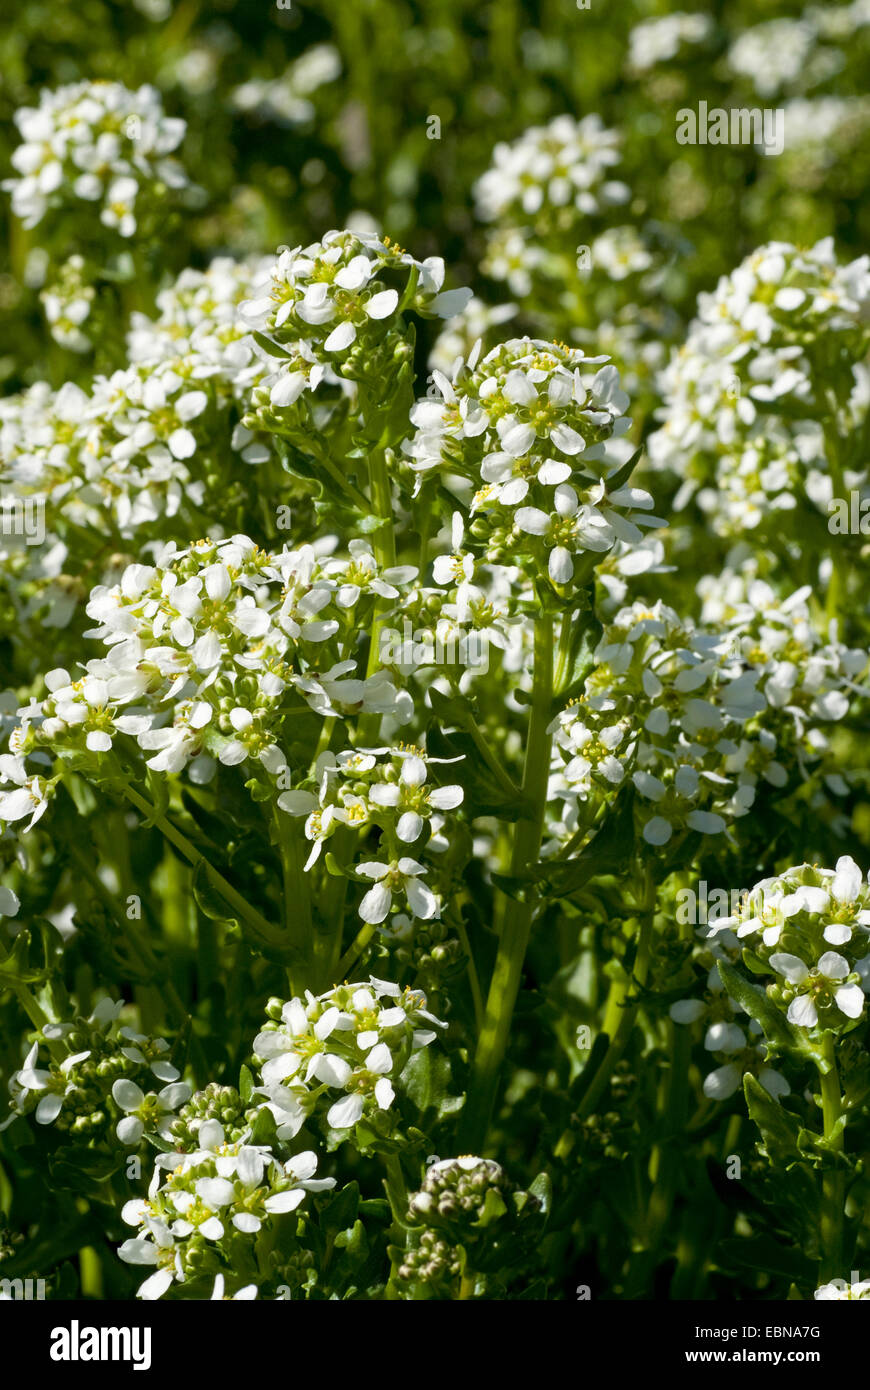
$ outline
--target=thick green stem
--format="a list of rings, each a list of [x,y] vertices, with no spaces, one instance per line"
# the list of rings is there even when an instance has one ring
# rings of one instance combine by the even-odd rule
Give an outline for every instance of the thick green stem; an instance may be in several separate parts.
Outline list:
[[[847,555],[842,544],[835,541],[830,547],[831,571],[826,599],[826,617],[828,621],[839,618],[846,602],[848,591],[848,577],[849,573]],[[832,497],[843,499],[849,504],[849,499],[846,493],[844,474],[841,455],[843,443],[836,426],[838,404],[832,392],[825,404],[821,405],[823,412],[826,406],[832,417],[832,424],[825,432],[825,445],[832,488]]]
[[[312,961],[313,955],[313,935],[309,887],[302,856],[301,829],[298,822],[285,815],[276,808],[273,813],[273,823],[282,865],[283,885],[283,920],[288,942],[294,947],[302,960]],[[307,986],[311,981],[298,979],[299,970],[294,963],[290,984],[294,989]]]
[[[461,1134],[461,1147],[478,1153],[484,1146],[522,973],[534,911],[532,904],[498,894],[498,909],[501,925],[498,949],[477,1048]],[[531,809],[530,817],[516,822],[509,873],[516,879],[525,874],[540,852],[550,760],[551,735],[547,731],[551,716],[553,669],[553,628],[550,616],[536,618],[534,637],[534,678],[522,792]]]
[[[369,457],[369,467],[371,506],[378,517],[385,520],[372,534],[372,544],[379,567],[383,569],[396,566],[396,553],[391,491],[384,449],[375,449]],[[367,676],[373,675],[381,666],[380,647],[385,614],[392,608],[392,600],[379,599],[375,606],[371,628]],[[359,728],[359,743],[362,747],[377,737],[381,716],[376,713],[368,713],[361,718]]]
[[[824,1284],[835,1278],[845,1279],[843,1246],[844,1242],[845,1172],[835,1168],[823,1172],[820,1214],[820,1254],[819,1281]],[[844,1132],[837,1125],[842,1112],[842,1102],[839,1079],[835,1058],[833,1034],[827,1033],[824,1038],[823,1055],[830,1068],[820,1075],[824,1136],[835,1153],[844,1149]]]
[[[611,1039],[608,1049],[581,1103],[578,1113],[579,1118],[584,1119],[594,1112],[603,1095],[614,1069],[624,1053],[633,1027],[639,1006],[637,999],[628,1000],[629,978],[625,976],[613,984],[608,1000],[603,1030]],[[632,973],[634,981],[641,986],[645,983],[649,965],[653,912],[648,910],[641,918],[637,952]]]

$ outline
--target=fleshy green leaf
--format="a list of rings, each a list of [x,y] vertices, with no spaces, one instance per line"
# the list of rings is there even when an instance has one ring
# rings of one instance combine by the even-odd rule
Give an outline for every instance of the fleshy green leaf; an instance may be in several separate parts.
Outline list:
[[[801,1157],[799,1142],[799,1122],[774,1099],[770,1095],[754,1076],[747,1074],[744,1078],[744,1091],[750,1116],[757,1126],[762,1136],[761,1150],[776,1166],[789,1167]]]

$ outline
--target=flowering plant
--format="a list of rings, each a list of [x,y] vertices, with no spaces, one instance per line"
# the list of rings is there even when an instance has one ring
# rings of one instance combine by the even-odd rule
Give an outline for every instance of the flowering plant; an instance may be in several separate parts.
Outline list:
[[[588,110],[534,5],[504,0],[487,43],[507,74],[524,45],[528,91],[514,113],[463,64],[466,0],[448,0],[409,37],[399,3],[323,5],[327,38],[308,16],[269,15],[292,54],[268,43],[253,72],[237,58],[260,21],[227,0],[218,26],[138,0],[129,62],[107,81],[112,39],[95,28],[93,71],[57,61],[39,83],[13,73],[17,109],[1,116],[12,259],[0,290],[13,329],[0,371],[0,1080],[0,1276],[47,1279],[54,1297],[165,1300],[863,1299],[867,1297],[870,935],[870,624],[865,590],[870,276],[864,227],[844,212],[859,152],[858,63],[870,31],[866,4],[759,22],[747,0],[727,19],[675,10],[613,19]],[[798,195],[757,149],[731,150],[719,176],[660,124],[705,70],[719,95],[787,96],[807,181]],[[844,140],[840,158],[811,159],[818,105]],[[719,185],[742,216],[733,237],[719,225]],[[393,117],[405,100],[420,128],[408,139]],[[400,44],[420,85],[405,93]],[[837,71],[845,95],[816,91]]]

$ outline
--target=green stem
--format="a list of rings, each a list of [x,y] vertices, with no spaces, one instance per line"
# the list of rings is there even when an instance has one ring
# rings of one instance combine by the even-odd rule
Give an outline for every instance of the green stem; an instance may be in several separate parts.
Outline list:
[[[377,924],[365,924],[338,963],[335,970],[335,981],[339,982],[344,981],[350,970],[371,940],[377,929]]]
[[[312,450],[313,456],[319,464],[335,483],[340,495],[344,493],[349,499],[363,514],[367,514],[369,510],[369,504],[365,497],[352,485],[348,479],[330,459],[325,450]],[[309,441],[309,448],[312,447]]]
[[[820,1213],[820,1254],[819,1283],[825,1283],[835,1278],[844,1278],[844,1218],[846,1173],[837,1168],[822,1173],[822,1195]],[[844,1148],[844,1131],[835,1129],[842,1113],[842,1102],[839,1078],[835,1059],[833,1034],[825,1033],[823,1044],[823,1056],[829,1069],[820,1075],[824,1136],[833,1152],[842,1152]]]
[[[478,1153],[484,1146],[522,973],[534,911],[532,904],[498,894],[498,907],[502,922],[497,954],[476,1053],[462,1129],[461,1147]],[[517,879],[525,874],[540,852],[550,760],[551,736],[547,731],[551,716],[553,669],[553,628],[550,616],[540,616],[535,620],[533,690],[522,789],[523,796],[532,809],[530,817],[516,822],[510,866],[510,874]]]
[[[472,996],[476,1027],[479,1033],[483,1025],[484,1013],[483,1003],[478,974],[468,933],[460,911],[456,914],[455,923],[461,946],[467,957],[468,961],[467,969]]]
[[[568,610],[563,616],[560,632],[556,662],[556,671],[554,681],[554,688],[557,693],[561,693],[566,687],[573,641],[574,614]]]
[[[624,1052],[633,1028],[639,1005],[637,998],[628,999],[629,977],[624,976],[613,984],[608,999],[603,1030],[611,1039],[608,1049],[579,1107],[578,1118],[584,1119],[594,1112],[605,1090],[614,1069]],[[651,910],[641,916],[637,952],[631,976],[637,985],[645,984],[649,965],[652,934],[653,914]]]
[[[310,960],[313,954],[313,935],[309,886],[302,859],[301,828],[299,823],[276,808],[273,812],[274,831],[282,864],[283,886],[283,920],[287,939],[303,959]],[[290,982],[294,988],[299,984],[294,966],[293,977]]]
[[[100,1258],[96,1250],[89,1245],[79,1250],[79,1260],[81,1291],[83,1297],[89,1297],[100,1300],[103,1296],[103,1273]]]
[[[828,547],[832,566],[826,599],[826,617],[828,621],[839,617],[848,592],[848,569],[844,547],[835,543]],[[832,413],[834,423],[831,428],[825,430],[825,444],[833,497],[842,498],[849,502],[845,489],[845,481],[841,457],[842,441],[836,427],[838,404],[832,393],[826,403],[828,411]]]
[[[407,1218],[407,1191],[399,1157],[397,1154],[385,1154],[384,1159],[387,1175],[385,1185],[392,1212],[396,1221],[403,1226]]]
[[[34,1027],[40,1030],[51,1021],[40,1005],[28,986],[17,980],[10,979],[7,983],[17,998],[23,1010],[27,1015]]]
[[[384,569],[396,566],[396,552],[390,483],[386,465],[385,450],[375,447],[368,460],[370,484],[371,508],[385,522],[372,533],[372,544],[379,567]],[[372,619],[369,655],[366,676],[371,676],[381,667],[380,642],[385,616],[392,606],[392,600],[379,599],[375,606]],[[362,716],[359,725],[359,745],[363,746],[376,739],[381,717],[376,712]]]

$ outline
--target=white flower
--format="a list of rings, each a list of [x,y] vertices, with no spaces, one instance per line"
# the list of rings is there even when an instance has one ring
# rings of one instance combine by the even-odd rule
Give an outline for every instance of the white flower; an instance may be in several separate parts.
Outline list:
[[[112,1098],[125,1115],[116,1126],[117,1137],[126,1145],[138,1145],[147,1127],[158,1133],[164,1128],[164,1117],[170,1115],[190,1098],[193,1089],[185,1083],[174,1082],[164,1087],[156,1096],[152,1093],[147,1097],[140,1087],[131,1080],[122,1078],[115,1081],[112,1088]]]
[[[439,910],[437,900],[428,888],[419,881],[419,877],[427,872],[425,866],[407,856],[387,863],[369,861],[356,865],[356,872],[366,878],[375,880],[375,884],[364,897],[359,907],[359,914],[363,921],[374,924],[383,922],[391,910],[393,892],[404,891],[408,907],[414,916],[426,920],[437,915]]]
[[[814,1293],[814,1299],[820,1301],[845,1300],[857,1301],[870,1299],[870,1280],[864,1280],[849,1284],[844,1280],[836,1279],[818,1288]]]
[[[0,885],[0,916],[12,917],[16,915],[20,907],[20,902],[16,894],[10,889]]]
[[[851,975],[850,967],[844,956],[832,951],[824,953],[812,970],[798,957],[789,953],[780,952],[770,955],[770,965],[792,985],[797,987],[797,991],[789,1006],[787,1017],[789,1022],[808,1028],[815,1027],[819,1018],[817,1005],[824,1008],[834,1002],[839,1010],[849,1018],[860,1018],[864,1007],[864,993],[858,983],[844,983]]]

